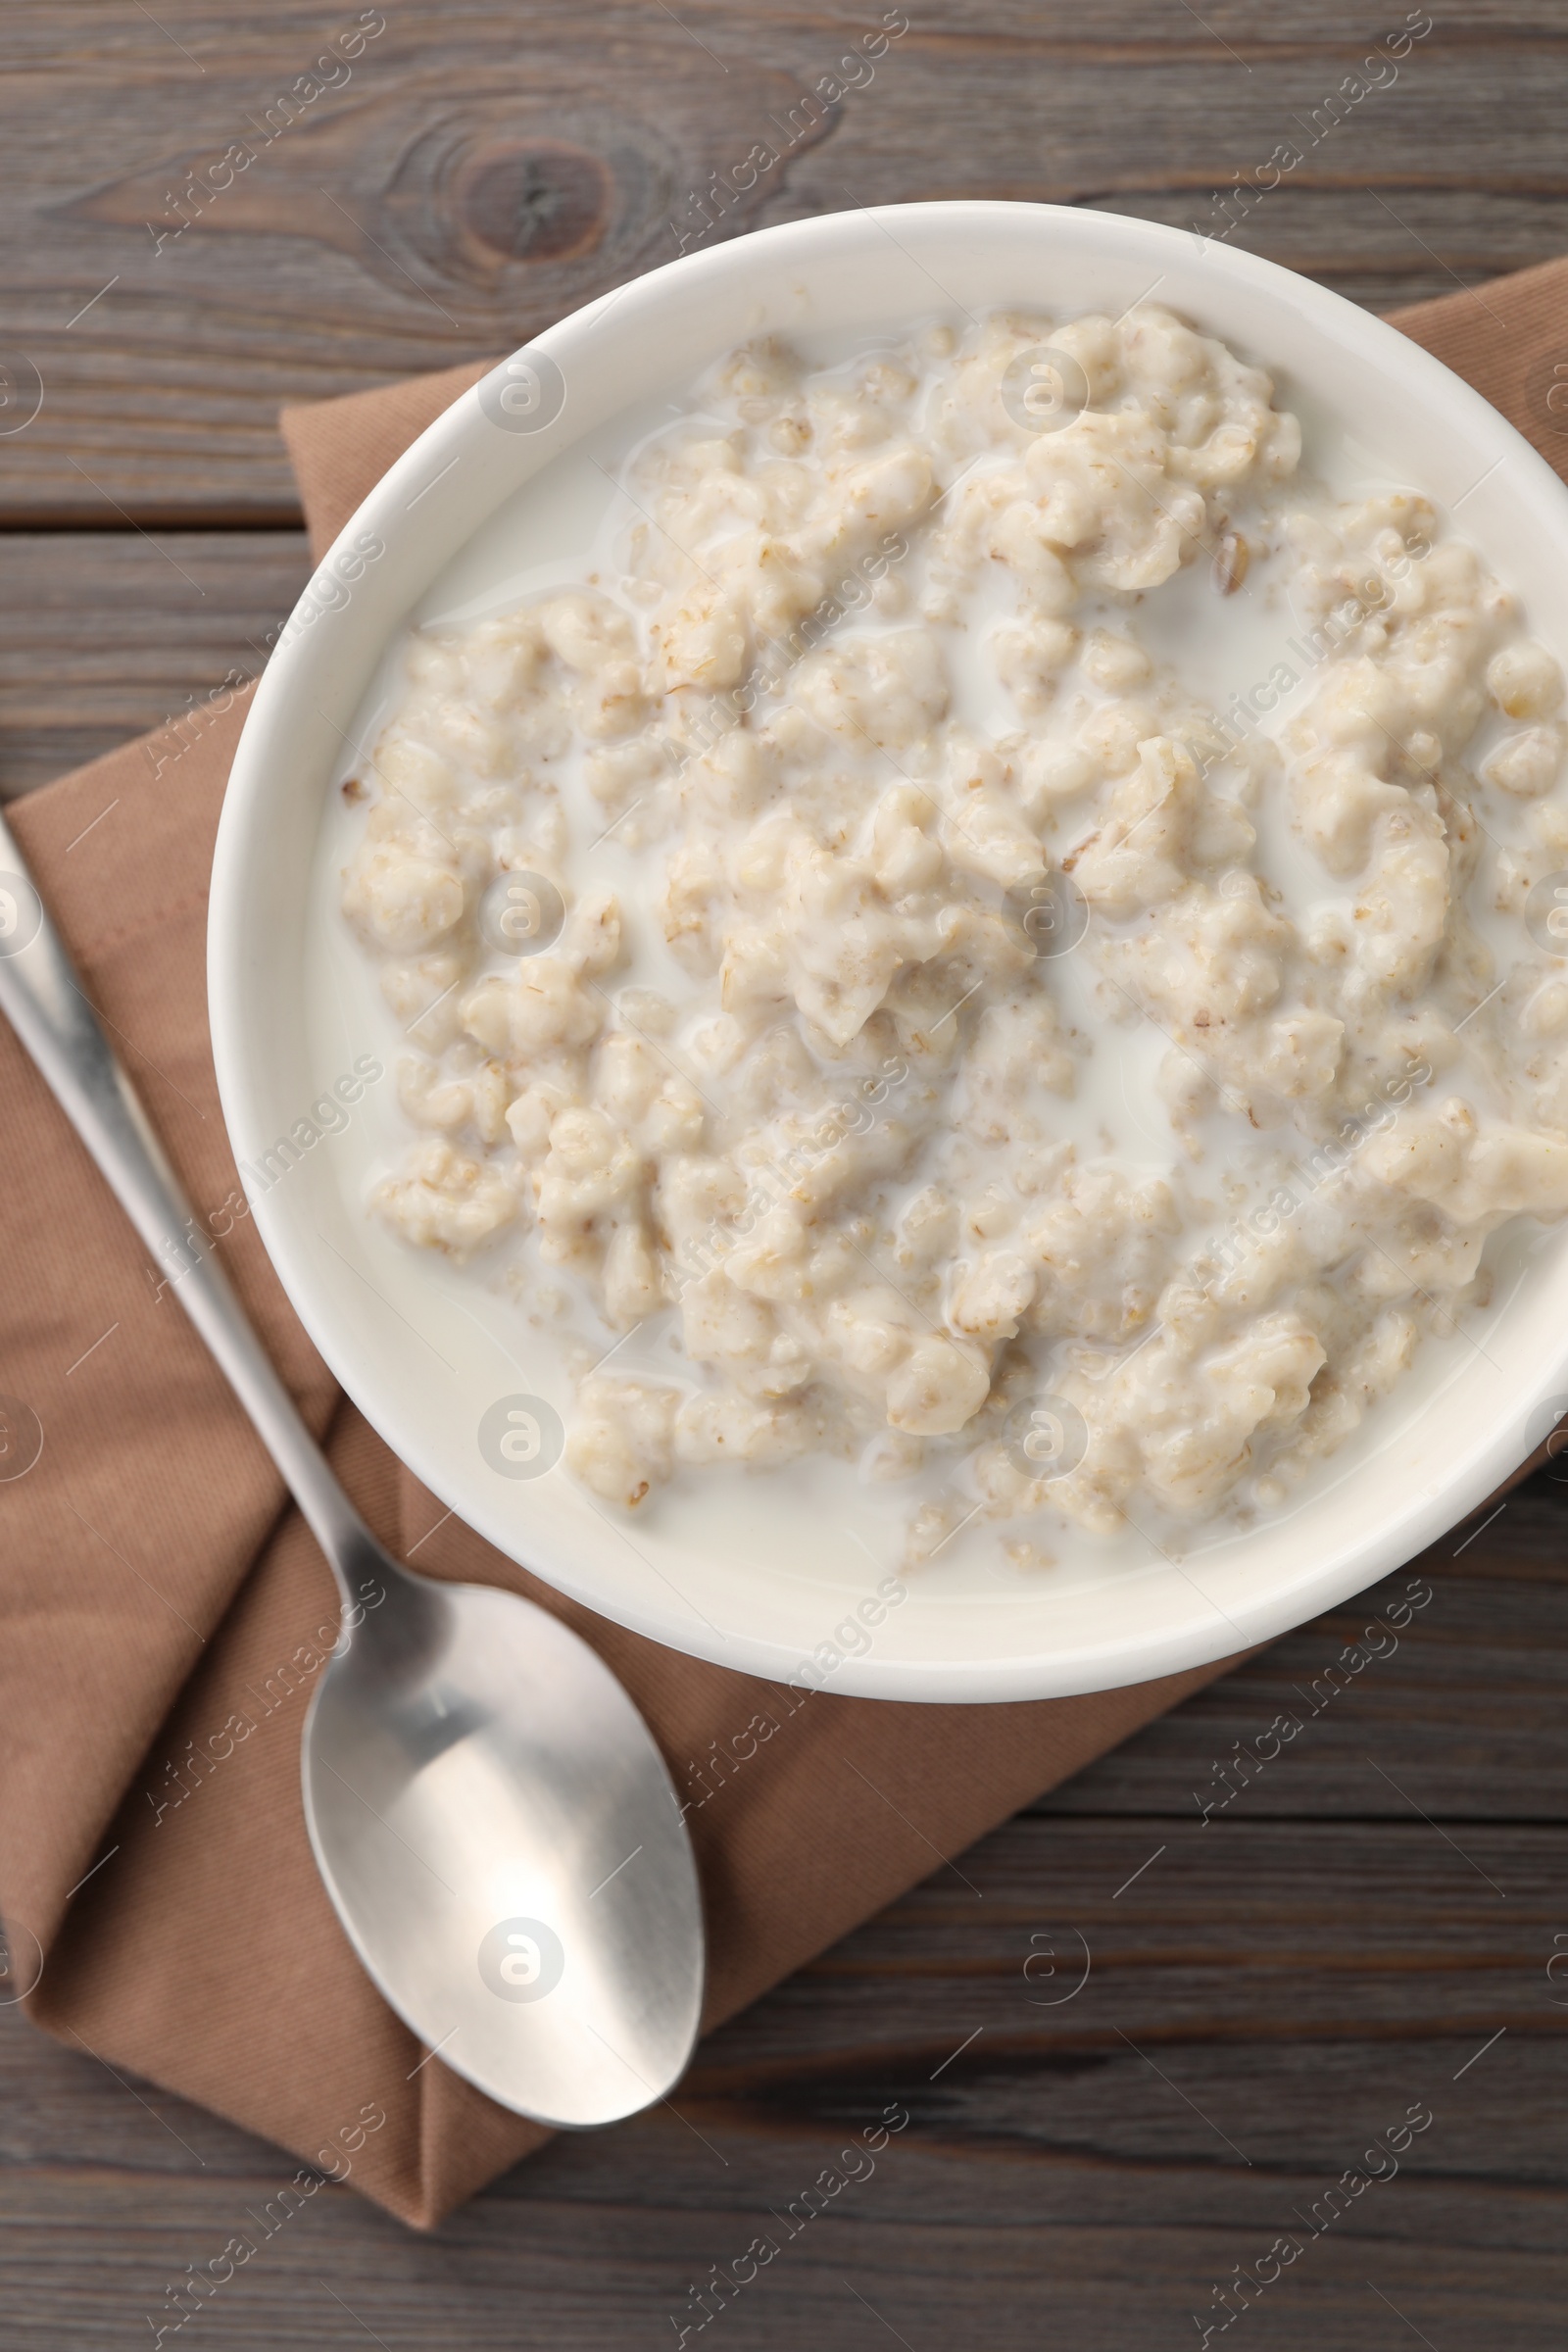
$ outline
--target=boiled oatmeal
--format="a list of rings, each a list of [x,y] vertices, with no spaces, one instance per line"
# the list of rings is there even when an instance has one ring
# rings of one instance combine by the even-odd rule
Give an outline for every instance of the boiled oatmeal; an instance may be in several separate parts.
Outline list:
[[[1489,1300],[1489,1236],[1568,1210],[1568,967],[1524,918],[1530,889],[1568,862],[1561,671],[1480,559],[1415,491],[1337,497],[1301,468],[1299,430],[1260,369],[1147,304],[1118,320],[1004,315],[821,366],[773,341],[735,351],[627,461],[612,552],[594,574],[470,624],[410,633],[341,896],[409,1045],[398,1078],[411,1143],[373,1205],[408,1245],[509,1268],[519,1312],[549,1309],[575,1394],[565,1462],[599,1498],[629,1508],[716,1462],[768,1470],[825,1451],[907,1489],[911,1551],[934,1551],[967,1515],[1111,1530],[1275,1508],[1402,1377],[1429,1337],[1465,1329]],[[1185,652],[1246,625],[1266,650],[1247,689],[1205,699]],[[660,1368],[615,1342],[663,1330]]]

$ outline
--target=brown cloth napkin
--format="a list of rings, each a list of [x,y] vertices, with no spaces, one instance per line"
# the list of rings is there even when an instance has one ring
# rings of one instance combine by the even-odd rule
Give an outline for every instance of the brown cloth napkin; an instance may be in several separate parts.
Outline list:
[[[41,1081],[0,1023],[0,1225],[8,1259],[0,1341],[0,1892],[10,1939],[5,1989],[62,2039],[226,2115],[426,2228],[547,2136],[428,2058],[362,1974],[318,1882],[302,1826],[298,1758],[301,1718],[337,1622],[330,1578],[266,1455]],[[289,1309],[242,1205],[211,1069],[204,988],[206,894],[217,821],[244,697],[91,762],[11,812],[25,855],[244,1301],[350,1491],[388,1546],[433,1575],[498,1582],[539,1598],[595,1642],[643,1709],[682,1788],[704,1757],[753,1748],[691,1815],[710,1928],[710,2026],[729,2016],[1040,1791],[1064,1780],[1224,1668],[1069,1700],[990,1707],[926,1707],[795,1693],[684,1657],[603,1622],[539,1585],[439,1508],[337,1392]],[[1401,314],[1401,326],[1479,386],[1568,472],[1568,424],[1547,399],[1568,360],[1568,260]],[[319,554],[393,458],[478,373],[471,367],[285,415],[284,429]]]

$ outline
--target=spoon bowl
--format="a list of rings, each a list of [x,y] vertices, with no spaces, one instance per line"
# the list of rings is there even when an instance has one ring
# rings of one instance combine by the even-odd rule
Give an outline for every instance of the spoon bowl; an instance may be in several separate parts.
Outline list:
[[[593,1648],[543,1608],[496,1588],[416,1580],[381,1553],[356,1572],[361,1592],[383,1591],[318,1684],[305,1727],[302,1760],[305,1817],[318,1868],[356,1952],[391,2005],[447,2066],[498,2100],[555,2127],[581,2128],[612,2122],[664,2095],[685,2069],[699,2028],[703,1976],[703,1929],[697,1877],[675,1791],[641,1715]]]

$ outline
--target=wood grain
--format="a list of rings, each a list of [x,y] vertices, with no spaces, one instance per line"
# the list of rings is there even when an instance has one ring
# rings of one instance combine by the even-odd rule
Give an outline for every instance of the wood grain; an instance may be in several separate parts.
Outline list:
[[[240,676],[254,676],[264,667],[269,631],[288,615],[310,573],[304,533],[173,532],[158,538],[122,531],[11,535],[0,540],[0,800],[32,787],[169,720],[199,710],[204,698]]]
[[[276,408],[505,349],[598,292],[673,256],[697,192],[765,139],[788,152],[722,215],[712,235],[858,204],[965,194],[1097,205],[1185,226],[1214,219],[1210,197],[1293,140],[1302,156],[1233,237],[1382,309],[1542,259],[1568,244],[1568,175],[1559,129],[1568,88],[1568,39],[1557,0],[1489,1],[1436,26],[1331,125],[1331,100],[1405,12],[1341,0],[1321,13],[1122,0],[1091,19],[1061,4],[957,5],[912,23],[855,88],[798,140],[778,128],[884,12],[746,11],[725,2],[670,12],[644,0],[574,14],[531,0],[467,0],[439,14],[405,8],[290,128],[266,127],[340,21],[293,0],[253,21],[179,0],[151,16],[131,0],[12,1],[6,26],[12,65],[0,220],[0,290],[5,341],[40,371],[43,411],[0,444],[0,519],[37,523],[291,523],[299,511],[275,430]],[[255,158],[204,203],[172,201],[188,173],[249,139]]]

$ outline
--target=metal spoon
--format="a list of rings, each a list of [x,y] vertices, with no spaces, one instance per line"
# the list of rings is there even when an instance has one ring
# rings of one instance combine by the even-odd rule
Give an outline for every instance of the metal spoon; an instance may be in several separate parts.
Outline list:
[[[705,1974],[698,1875],[674,1788],[642,1716],[594,1649],[542,1608],[498,1588],[434,1583],[400,1567],[375,1540],[338,1484],[251,1329],[211,1250],[195,1246],[196,1223],[147,1117],[111,1048],[4,821],[0,818],[0,1004],[157,1261],[182,1270],[172,1287],[266,1445],[332,1568],[344,1608],[344,1633],[314,1695],[303,1732],[305,1818],[321,1877],[357,1954],[392,2007],[441,2061],[506,2106],[555,2127],[591,2127],[626,2116],[661,2098],[681,2075],[696,2037]]]

